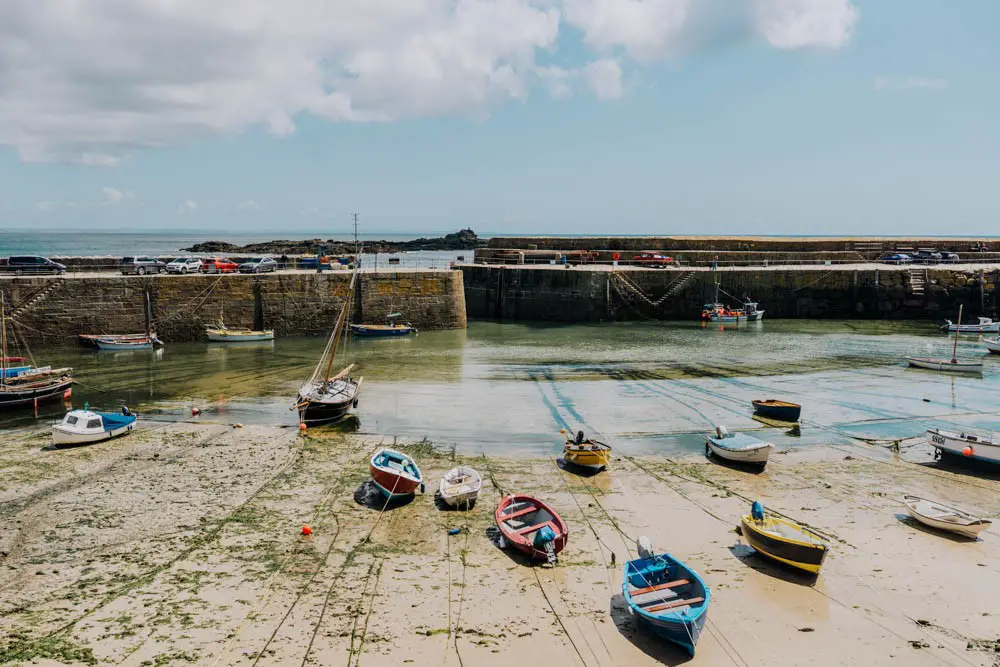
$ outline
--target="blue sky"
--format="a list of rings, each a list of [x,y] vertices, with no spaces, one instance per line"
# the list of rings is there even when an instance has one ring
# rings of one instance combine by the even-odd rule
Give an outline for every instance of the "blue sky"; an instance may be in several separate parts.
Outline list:
[[[367,232],[435,232],[470,226],[479,232],[589,234],[997,234],[1000,171],[1000,47],[995,38],[1000,2],[985,0],[950,3],[927,0],[713,0],[694,9],[683,0],[658,0],[657,14],[639,15],[632,0],[501,0],[512,7],[505,15],[455,19],[444,0],[426,0],[429,12],[391,30],[379,14],[364,17],[380,49],[338,43],[313,63],[294,53],[273,76],[263,72],[289,52],[235,40],[232,55],[248,69],[213,76],[187,67],[161,72],[164,55],[150,46],[127,73],[118,65],[138,40],[199,55],[196,26],[214,45],[227,26],[192,3],[177,32],[159,34],[163,21],[136,11],[127,36],[99,34],[73,48],[54,44],[61,31],[27,9],[17,30],[48,64],[39,76],[0,83],[0,227],[303,232],[348,229],[350,211],[359,212]],[[288,37],[334,11],[325,0],[300,0],[304,15],[281,25]],[[322,97],[309,97],[306,79],[331,62],[352,76],[335,83],[325,72]],[[15,52],[0,48],[0,71],[23,70]],[[434,62],[422,51],[399,51],[393,44],[433,44]],[[121,39],[119,51],[92,56],[93,46]],[[766,25],[764,11],[795,20]],[[253,36],[269,46],[275,39],[256,27]],[[333,38],[320,35],[317,48]]]

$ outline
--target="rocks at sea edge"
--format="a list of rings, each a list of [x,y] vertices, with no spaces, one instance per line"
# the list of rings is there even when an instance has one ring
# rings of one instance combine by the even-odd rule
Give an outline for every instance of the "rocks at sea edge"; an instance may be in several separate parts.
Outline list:
[[[222,241],[209,241],[195,244],[181,250],[186,252],[205,253],[291,255],[306,255],[315,254],[321,250],[328,255],[341,255],[354,253],[354,241],[311,239],[298,241],[280,240],[249,244],[242,246]],[[408,241],[367,241],[363,243],[365,252],[391,253],[408,251],[451,250],[471,250],[482,245],[478,237],[472,229],[465,229],[442,237],[432,238],[420,238]]]

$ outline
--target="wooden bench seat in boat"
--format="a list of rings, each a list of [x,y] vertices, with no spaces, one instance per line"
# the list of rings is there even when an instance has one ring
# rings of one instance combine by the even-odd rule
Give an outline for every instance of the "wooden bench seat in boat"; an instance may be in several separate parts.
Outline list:
[[[650,612],[656,612],[674,609],[675,610],[680,610],[677,608],[693,605],[704,601],[704,597],[696,597],[694,598],[683,598],[669,601],[663,604],[645,608],[645,611]]]
[[[518,510],[509,514],[502,514],[501,517],[504,521],[508,521],[515,518],[534,512],[539,509],[533,505],[526,508]]]
[[[688,584],[691,582],[685,579],[667,582],[667,583],[641,588],[631,591],[631,595],[634,597],[646,593],[672,588]]]
[[[559,535],[559,530],[553,521],[547,521],[542,523],[527,526],[516,530],[515,532],[519,535],[527,535],[540,529],[546,526],[550,527],[556,535]]]

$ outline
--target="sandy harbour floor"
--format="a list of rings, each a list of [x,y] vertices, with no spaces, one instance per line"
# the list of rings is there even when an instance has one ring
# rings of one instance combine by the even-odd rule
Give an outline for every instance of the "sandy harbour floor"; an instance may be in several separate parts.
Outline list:
[[[976,542],[962,541],[913,525],[899,500],[903,492],[933,497],[994,518],[1000,515],[1000,477],[933,463],[923,442],[905,442],[900,453],[865,444],[806,447],[776,452],[763,474],[725,467],[699,456],[633,457],[619,450],[611,470],[588,478],[564,471],[553,458],[464,457],[426,443],[394,442],[394,438],[315,431],[304,437],[288,427],[149,422],[124,439],[71,449],[50,450],[45,431],[6,432],[0,439],[0,664],[201,665],[492,666],[526,664],[602,666],[676,665],[1000,665],[1000,526],[995,524]],[[694,659],[638,631],[621,598],[621,569],[642,534],[701,573],[713,591],[709,620]],[[533,566],[495,546],[487,536],[500,493],[513,490],[539,495],[559,510],[570,526],[570,541],[555,568]],[[767,562],[747,547],[734,528],[754,498],[831,536],[831,552],[819,578],[814,581]],[[379,444],[398,446],[416,457],[428,481],[427,493],[385,511],[367,495],[368,458]],[[479,502],[470,512],[441,511],[432,498],[440,475],[458,462],[476,466],[486,478]],[[311,537],[300,535],[304,523],[314,528]]]

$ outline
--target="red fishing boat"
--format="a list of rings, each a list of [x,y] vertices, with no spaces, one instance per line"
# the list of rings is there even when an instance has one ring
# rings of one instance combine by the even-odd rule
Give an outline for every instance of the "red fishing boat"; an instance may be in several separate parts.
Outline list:
[[[390,499],[400,498],[413,495],[418,487],[423,491],[424,487],[421,472],[412,458],[405,454],[386,448],[381,448],[373,455],[370,462],[370,472],[372,480],[381,492]]]
[[[551,563],[556,562],[556,555],[564,549],[568,539],[568,526],[552,507],[538,499],[528,495],[515,494],[504,497],[497,506],[495,513],[496,524],[503,537],[502,547],[506,542],[535,560],[546,560]]]

